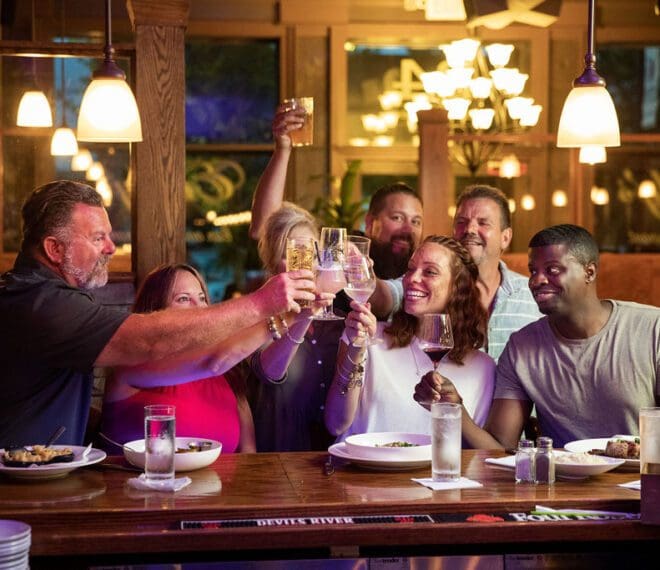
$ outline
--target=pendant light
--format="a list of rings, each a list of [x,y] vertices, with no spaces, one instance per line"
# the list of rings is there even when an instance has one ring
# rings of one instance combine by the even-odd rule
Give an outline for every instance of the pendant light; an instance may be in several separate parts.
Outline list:
[[[66,115],[66,96],[65,71],[64,58],[60,58],[61,64],[61,71],[62,91],[61,95],[62,113],[62,126],[56,129],[51,140],[51,147],[50,152],[52,156],[75,156],[78,152],[78,146],[74,132],[67,124]]]
[[[559,124],[557,140],[557,147],[580,147],[585,145],[614,146],[620,146],[620,136],[618,120],[613,101],[606,89],[604,79],[598,75],[595,65],[596,61],[594,50],[594,20],[595,0],[589,0],[588,19],[588,51],[585,57],[585,68],[582,74],[574,80],[573,87],[564,104]]]
[[[64,57],[60,57],[60,64],[61,86],[60,100],[62,107],[62,126],[56,129],[52,137],[51,142],[50,152],[52,156],[75,156],[78,152],[78,146],[75,135],[72,129],[68,127],[66,117],[66,86],[65,63]],[[64,13],[65,7],[64,0],[61,3],[61,31],[60,38],[64,42],[65,30],[65,17]]]
[[[18,108],[16,124],[22,127],[52,127],[53,123],[50,105],[46,96],[37,85],[36,61],[34,57],[31,58],[31,73],[29,79],[29,86],[22,96]],[[36,31],[35,5],[34,0],[32,0],[31,19],[31,38],[33,43],[35,41]]]
[[[114,60],[114,50],[111,39],[111,0],[105,0],[106,13],[105,18],[105,42],[103,63],[93,74],[93,79],[84,93],[78,118],[77,137],[79,141],[102,142],[136,142],[142,140],[142,135],[140,118],[135,98],[127,83],[125,74]]]

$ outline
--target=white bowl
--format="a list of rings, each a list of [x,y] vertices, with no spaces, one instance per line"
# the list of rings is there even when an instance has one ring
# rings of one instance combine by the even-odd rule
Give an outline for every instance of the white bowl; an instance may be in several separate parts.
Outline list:
[[[593,475],[601,474],[614,469],[625,463],[624,459],[613,458],[604,456],[599,456],[584,454],[586,462],[572,461],[566,461],[566,459],[574,459],[584,455],[580,453],[566,453],[555,450],[555,470],[558,477],[565,478],[586,478]]]
[[[177,449],[187,449],[190,442],[197,442],[206,441],[211,442],[211,447],[202,451],[178,452],[175,455],[175,472],[181,472],[190,471],[206,467],[215,462],[221,453],[222,443],[214,440],[204,438],[184,437],[176,437],[176,445]],[[144,457],[145,444],[144,439],[127,442],[123,448],[124,456],[128,462],[137,467],[144,469],[145,458]]]
[[[347,437],[345,441],[347,452],[358,458],[376,460],[392,460],[423,461],[431,458],[431,436],[424,434],[416,434],[397,432],[380,432],[359,434]],[[393,447],[386,445],[393,442],[406,442],[414,445],[407,447]]]

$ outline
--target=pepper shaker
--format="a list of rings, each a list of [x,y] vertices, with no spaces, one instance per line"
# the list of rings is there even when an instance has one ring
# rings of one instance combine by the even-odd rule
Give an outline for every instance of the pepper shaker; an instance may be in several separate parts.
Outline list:
[[[539,437],[537,440],[536,463],[536,482],[542,484],[553,484],[555,481],[555,460],[553,450],[553,440],[548,437]]]
[[[522,439],[519,442],[518,449],[515,458],[515,483],[535,483],[535,451],[532,440]]]

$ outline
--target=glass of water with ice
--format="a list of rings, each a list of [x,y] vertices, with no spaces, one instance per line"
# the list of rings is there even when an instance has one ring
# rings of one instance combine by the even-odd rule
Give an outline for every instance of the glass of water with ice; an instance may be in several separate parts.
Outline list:
[[[145,419],[145,476],[147,483],[157,486],[171,484],[174,479],[175,437],[175,405],[150,405],[144,407]]]
[[[461,452],[462,442],[461,423],[462,409],[461,405],[457,404],[439,402],[431,404],[432,430],[432,477],[434,481],[458,481],[461,476]]]

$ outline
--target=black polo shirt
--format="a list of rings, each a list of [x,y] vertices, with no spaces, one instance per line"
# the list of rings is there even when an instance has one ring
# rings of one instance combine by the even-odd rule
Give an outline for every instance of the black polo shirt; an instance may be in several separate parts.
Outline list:
[[[69,285],[59,276],[26,254],[19,254],[13,269],[0,279],[0,399],[2,406],[0,417],[0,447],[41,443],[60,425],[65,425],[66,431],[58,443],[82,445],[89,412],[93,379],[92,371],[94,362],[107,343],[129,314],[125,311],[104,306],[96,302],[89,292]]]

